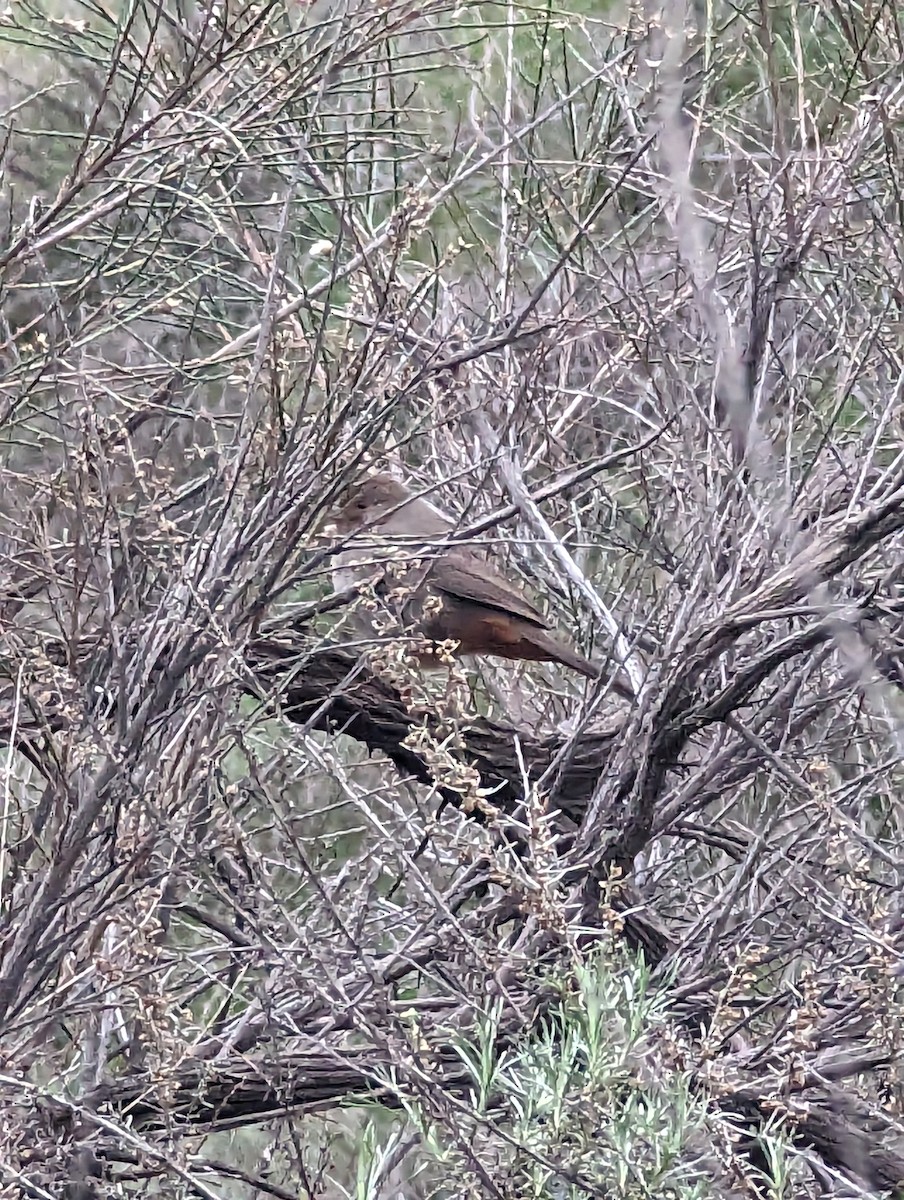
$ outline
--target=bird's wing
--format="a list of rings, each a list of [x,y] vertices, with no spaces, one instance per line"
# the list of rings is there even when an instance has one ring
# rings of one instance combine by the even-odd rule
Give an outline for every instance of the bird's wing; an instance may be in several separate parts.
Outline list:
[[[429,584],[436,590],[457,598],[515,615],[543,629],[549,628],[547,622],[519,591],[490,566],[483,557],[465,549],[445,551],[437,557],[429,573]]]

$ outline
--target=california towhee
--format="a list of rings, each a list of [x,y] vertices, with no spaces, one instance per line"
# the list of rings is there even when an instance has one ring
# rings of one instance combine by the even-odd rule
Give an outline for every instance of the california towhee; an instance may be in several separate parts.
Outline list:
[[[403,631],[435,643],[456,643],[451,652],[464,655],[493,655],[513,660],[558,662],[592,679],[599,678],[601,668],[555,638],[536,608],[476,550],[463,546],[440,548],[416,558],[425,543],[442,541],[454,528],[454,521],[386,474],[375,474],[347,492],[332,520],[339,535],[355,534],[358,545],[341,553],[332,577],[335,589],[344,590],[380,575],[380,562],[390,578],[382,584],[383,590],[395,588],[396,612]],[[429,668],[441,665],[441,658],[433,649],[418,652],[420,664]],[[368,632],[379,631],[379,616],[359,611],[359,625],[366,625]],[[634,698],[630,690],[613,680],[613,688],[623,697]]]

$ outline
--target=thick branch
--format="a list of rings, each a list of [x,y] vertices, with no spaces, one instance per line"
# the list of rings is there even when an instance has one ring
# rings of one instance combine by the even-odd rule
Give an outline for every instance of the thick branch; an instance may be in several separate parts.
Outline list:
[[[216,1064],[186,1064],[158,1096],[152,1081],[144,1073],[109,1085],[91,1095],[84,1115],[90,1123],[90,1109],[102,1106],[127,1118],[133,1131],[170,1130],[175,1123],[187,1129],[220,1130],[258,1123],[291,1112],[310,1112],[367,1097],[388,1107],[398,1106],[398,1090],[385,1084],[392,1068],[372,1051],[331,1051],[318,1054],[281,1054],[270,1060],[254,1061],[244,1054]],[[829,1164],[872,1187],[896,1188],[904,1181],[904,1150],[889,1143],[880,1144],[865,1105],[829,1084],[821,1089],[807,1087],[805,1104],[788,1095],[784,1103],[798,1144],[811,1147]],[[723,1110],[759,1126],[774,1116],[778,1100],[774,1080],[732,1088],[714,1102]],[[433,1049],[418,1071],[429,1074],[432,1085],[454,1095],[467,1095],[474,1083],[451,1048]],[[884,1132],[894,1141],[889,1122]]]
[[[254,644],[250,660],[255,678],[276,684],[280,676],[292,671],[290,682],[281,687],[281,711],[288,721],[333,733],[342,733],[389,757],[404,775],[434,787],[447,802],[459,804],[463,794],[435,779],[426,760],[404,741],[420,723],[435,731],[440,725],[434,713],[410,713],[393,687],[367,671],[355,674],[356,658],[339,650],[320,651],[301,658],[299,651],[273,639]],[[543,776],[563,750],[564,739],[554,736],[539,739],[483,717],[472,720],[464,730],[467,763],[479,770],[484,786],[493,789],[494,802],[502,807],[522,801],[524,763],[533,782]],[[578,821],[621,730],[621,722],[616,719],[611,730],[582,736],[558,773],[553,804],[562,812]]]

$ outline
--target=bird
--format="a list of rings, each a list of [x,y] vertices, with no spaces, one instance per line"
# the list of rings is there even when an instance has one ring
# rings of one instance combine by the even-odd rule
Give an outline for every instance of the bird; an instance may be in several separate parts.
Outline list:
[[[555,662],[595,681],[602,669],[553,634],[541,613],[486,555],[470,546],[442,544],[455,528],[455,521],[425,498],[414,493],[388,473],[371,474],[340,497],[330,523],[339,536],[348,539],[348,547],[337,556],[332,575],[333,586],[339,593],[376,578],[375,593],[395,608],[392,612],[403,632],[418,640],[413,653],[420,666],[429,670],[448,664],[450,656],[494,656],[513,661]],[[355,619],[362,632],[374,634],[386,626],[379,613],[359,606]],[[634,693],[616,678],[611,685],[620,696],[631,700]]]

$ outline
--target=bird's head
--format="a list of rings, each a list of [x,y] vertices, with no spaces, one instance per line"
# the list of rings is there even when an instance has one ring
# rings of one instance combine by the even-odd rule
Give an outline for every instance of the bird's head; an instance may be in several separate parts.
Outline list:
[[[347,489],[339,498],[332,520],[338,534],[346,535],[366,526],[380,525],[381,518],[397,509],[411,499],[411,492],[389,474],[375,474]]]

